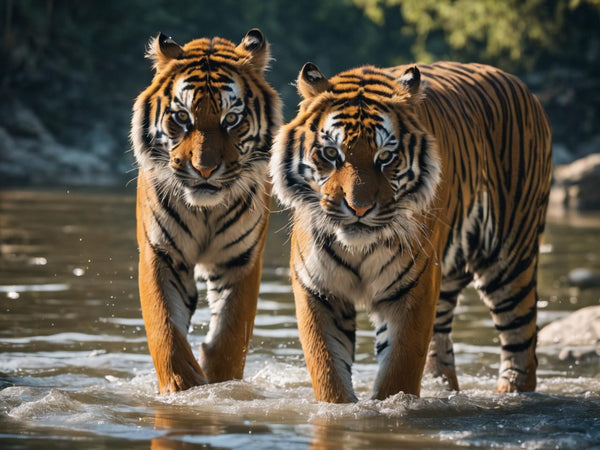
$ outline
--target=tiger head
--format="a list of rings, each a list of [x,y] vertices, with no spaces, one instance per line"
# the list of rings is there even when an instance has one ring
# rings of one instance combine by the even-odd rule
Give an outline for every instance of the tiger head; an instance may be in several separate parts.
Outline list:
[[[149,172],[162,188],[181,197],[190,206],[213,206],[264,184],[273,136],[281,121],[281,105],[277,93],[265,82],[263,74],[270,59],[268,45],[261,31],[254,29],[248,32],[239,45],[220,38],[194,40],[183,46],[162,34],[150,40],[146,56],[153,61],[155,73],[151,84],[139,96],[134,104],[131,137],[135,156],[141,170]]]
[[[288,124],[283,126],[275,139],[270,166],[275,193],[282,203],[295,211],[295,221],[303,221],[312,230],[334,236],[347,247],[365,247],[377,242],[389,242],[398,239],[406,243],[420,228],[416,215],[424,213],[434,197],[440,176],[440,166],[434,139],[420,123],[416,113],[423,96],[418,67],[410,67],[401,76],[394,76],[393,72],[368,66],[344,72],[330,79],[326,78],[313,63],[307,63],[301,71],[297,83],[298,90],[303,99],[297,116]]]

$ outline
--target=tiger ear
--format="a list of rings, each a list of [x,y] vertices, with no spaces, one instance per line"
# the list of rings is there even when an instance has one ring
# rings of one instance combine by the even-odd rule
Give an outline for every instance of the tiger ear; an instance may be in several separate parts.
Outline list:
[[[323,75],[319,69],[314,63],[308,62],[303,67],[300,72],[297,82],[297,88],[300,95],[305,99],[309,99],[327,90],[331,85],[328,79]]]
[[[268,44],[263,33],[257,28],[253,28],[247,33],[240,43],[237,48],[248,54],[246,61],[258,72],[263,72],[266,68],[270,59],[270,53]]]
[[[184,52],[183,48],[170,37],[167,36],[160,32],[156,37],[152,38],[149,42],[146,57],[153,61],[153,67],[156,72],[160,72],[171,60],[180,58]]]
[[[406,91],[413,97],[418,96],[420,90],[421,80],[420,72],[417,66],[414,66],[407,69],[404,73],[398,80],[398,82],[402,88]]]

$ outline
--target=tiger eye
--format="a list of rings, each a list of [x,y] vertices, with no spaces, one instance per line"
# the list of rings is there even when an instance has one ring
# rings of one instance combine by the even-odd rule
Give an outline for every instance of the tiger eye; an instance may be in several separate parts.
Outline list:
[[[323,153],[324,157],[330,161],[335,161],[338,157],[338,152],[337,148],[330,146],[328,146],[323,148]]]
[[[181,110],[176,113],[178,121],[182,123],[186,123],[189,119],[189,114],[185,111]]]
[[[377,162],[380,164],[384,164],[388,163],[392,160],[394,156],[392,152],[387,150],[382,152],[377,156]]]
[[[231,112],[225,115],[223,121],[225,125],[230,126],[234,125],[238,120],[238,114]]]

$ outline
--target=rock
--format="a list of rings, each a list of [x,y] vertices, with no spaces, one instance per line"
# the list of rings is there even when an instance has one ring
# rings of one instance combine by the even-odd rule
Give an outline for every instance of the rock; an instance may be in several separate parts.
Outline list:
[[[600,287],[600,272],[591,269],[585,268],[577,268],[570,271],[568,275],[568,281],[570,285],[582,288],[596,287]]]
[[[0,122],[9,134],[15,138],[22,138],[20,137],[32,138],[44,142],[52,142],[54,140],[51,134],[36,115],[31,110],[26,107],[18,100],[8,100],[0,109]]]
[[[559,349],[559,358],[564,359],[579,359],[595,358],[600,356],[600,306],[590,306],[578,310],[565,317],[552,322],[541,329],[538,335],[538,348],[546,347]]]
[[[550,196],[550,202],[553,207],[560,207],[573,210],[584,211],[600,210],[600,153],[594,153],[567,165],[557,166],[554,172],[554,182]]]
[[[561,350],[559,354],[559,359],[565,361],[586,361],[595,359],[600,356],[600,346],[582,346],[578,347],[566,347]]]
[[[112,158],[115,154],[118,147],[118,143],[105,124],[101,123],[97,123],[93,127],[90,133],[88,134],[87,139],[89,143],[89,148],[90,152],[103,158],[103,159]]]
[[[23,106],[19,101],[14,100],[9,104],[0,105],[0,179],[0,186],[20,185],[43,186],[71,185],[76,186],[108,186],[123,182],[124,174],[116,168],[112,156],[117,150],[117,143],[102,126],[95,127],[89,135],[89,143],[81,148],[64,145],[56,140],[32,111]]]

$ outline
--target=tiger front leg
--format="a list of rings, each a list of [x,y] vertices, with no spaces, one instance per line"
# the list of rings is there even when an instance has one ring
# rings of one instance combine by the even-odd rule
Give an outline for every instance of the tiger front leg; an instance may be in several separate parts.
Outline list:
[[[354,358],[355,332],[356,326],[355,320],[356,314],[354,306],[348,302],[331,300],[309,291],[300,283],[292,268],[292,285],[294,293],[299,334],[306,362],[311,378],[315,397],[317,401],[336,403],[347,403],[358,401],[352,386],[351,368]]]
[[[413,283],[415,286],[407,292],[403,292],[396,298],[390,298],[375,304],[370,317],[376,328],[376,350],[379,368],[373,388],[372,397],[381,400],[400,392],[419,396],[422,378],[432,332],[437,297],[439,293],[439,272],[435,267],[425,269]]]
[[[249,259],[246,265],[231,267],[221,267],[222,271],[208,277],[207,287],[209,304],[211,311],[211,318],[207,335],[200,348],[200,364],[210,383],[220,382],[242,378],[247,354],[254,327],[262,269],[262,254],[264,247],[268,222],[267,218],[262,227],[262,231],[256,243],[248,252]]]
[[[184,390],[207,382],[205,375],[195,358],[186,337],[189,322],[195,306],[197,295],[192,275],[178,272],[168,254],[151,245],[147,239],[140,239],[139,286],[142,311],[147,337],[149,350],[153,360],[159,384],[159,390],[161,394]]]

